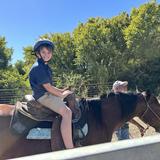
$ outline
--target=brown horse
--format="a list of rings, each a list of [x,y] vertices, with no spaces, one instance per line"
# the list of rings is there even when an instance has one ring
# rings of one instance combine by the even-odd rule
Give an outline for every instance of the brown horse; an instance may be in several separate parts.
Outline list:
[[[156,132],[160,132],[160,105],[156,97],[148,92],[144,92],[141,94],[131,94],[119,93],[117,94],[111,93],[108,95],[104,95],[99,99],[93,99],[87,100],[83,99],[81,100],[83,104],[82,107],[81,105],[83,111],[83,115],[86,119],[86,123],[88,124],[88,134],[81,140],[78,142],[83,146],[107,142],[110,142],[114,131],[121,126],[126,122],[131,120],[132,118],[136,116],[138,117],[147,124],[155,128]],[[51,147],[55,150],[59,150],[63,148],[64,148],[64,146],[62,142],[62,139],[59,134],[60,132],[59,128],[60,120],[58,121],[59,120],[55,121],[55,128],[53,138],[54,140],[55,138],[55,146],[53,142]],[[56,141],[57,137],[58,141]]]
[[[114,94],[112,93],[107,96],[104,96],[100,98],[87,100],[84,99],[80,100],[80,106],[82,114],[81,118],[88,126],[88,132],[86,136],[79,143],[84,146],[89,145],[107,142],[111,141],[112,135],[114,130],[125,122],[131,119],[135,116],[140,117],[144,122],[148,123],[156,129],[158,132],[160,127],[160,122],[159,118],[160,114],[160,105],[157,100],[154,96],[147,93],[145,95],[141,94],[135,94],[137,95],[129,94]],[[24,137],[12,135],[9,129],[10,121],[14,106],[10,105],[1,105],[0,112],[0,159],[5,159],[23,156],[41,153],[47,152],[51,151],[51,145],[49,140],[28,140]],[[54,125],[56,129],[52,137],[59,142],[52,145],[52,149],[57,150],[63,148],[62,140],[60,136],[59,129],[59,119],[56,120]]]

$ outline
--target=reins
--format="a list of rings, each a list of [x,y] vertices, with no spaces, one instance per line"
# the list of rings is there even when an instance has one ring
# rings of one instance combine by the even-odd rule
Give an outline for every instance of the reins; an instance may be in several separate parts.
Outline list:
[[[144,113],[143,114],[140,118],[143,118],[146,114],[149,109],[153,114],[154,114],[156,118],[160,121],[160,116],[154,112],[154,111],[150,106],[145,97],[143,96],[147,107]]]
[[[143,120],[144,116],[146,115],[148,111],[151,111],[158,120],[160,121],[160,116],[154,112],[154,111],[150,106],[143,94],[142,94],[147,108],[146,109],[140,118],[141,119]],[[145,129],[144,130],[141,134],[143,136],[145,132],[149,129],[150,125],[148,124],[147,123],[147,128]]]

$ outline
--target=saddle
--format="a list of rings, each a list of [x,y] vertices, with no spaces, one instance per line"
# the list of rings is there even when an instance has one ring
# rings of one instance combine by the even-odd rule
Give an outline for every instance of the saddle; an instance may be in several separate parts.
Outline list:
[[[54,130],[53,131],[53,127],[56,127],[56,122],[54,126],[54,122],[58,119],[56,118],[60,119],[60,115],[45,107],[38,102],[30,95],[26,95],[23,100],[25,102],[18,102],[16,103],[14,113],[11,120],[10,127],[11,132],[14,134],[22,136],[27,137],[27,136],[31,129],[36,128],[52,128],[52,132],[58,132]],[[77,141],[79,139],[83,139],[86,135],[88,131],[88,126],[86,123],[86,119],[85,121],[82,114],[76,122],[74,119],[72,120],[73,132],[73,139]],[[79,102],[78,108],[79,106],[79,110],[81,110],[81,108],[84,108],[84,104],[80,103]]]
[[[26,101],[24,102],[18,102],[16,103],[14,113],[11,120],[10,127],[11,132],[15,134],[22,135],[26,136],[31,129],[39,127],[40,128],[51,128],[52,122],[53,122],[55,117],[59,115],[58,114],[43,106],[41,104],[34,100],[34,98],[30,95],[26,95],[24,99]]]

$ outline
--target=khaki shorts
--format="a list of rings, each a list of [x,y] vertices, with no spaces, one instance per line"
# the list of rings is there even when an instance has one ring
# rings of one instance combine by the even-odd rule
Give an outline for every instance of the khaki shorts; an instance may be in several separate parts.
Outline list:
[[[62,107],[66,107],[66,106],[61,98],[53,95],[47,92],[48,93],[44,93],[46,94],[44,95],[37,100],[39,103],[52,110],[55,112],[59,113],[59,109]]]

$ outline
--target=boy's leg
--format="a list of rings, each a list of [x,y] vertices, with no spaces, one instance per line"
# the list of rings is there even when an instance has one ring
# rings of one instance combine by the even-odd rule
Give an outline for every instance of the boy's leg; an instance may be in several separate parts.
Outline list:
[[[71,123],[72,117],[72,113],[71,111],[67,106],[64,111],[64,109],[59,112],[59,113],[62,117],[61,128],[61,132],[64,142],[64,143],[66,147],[66,148],[70,149],[68,148],[74,148],[73,144],[72,135],[72,121]]]
[[[65,146],[67,149],[72,148],[74,148],[73,144],[72,135],[72,128],[71,124],[72,116],[72,112],[64,103],[61,99],[61,98],[54,96],[48,93],[38,99],[37,101],[48,108],[61,115],[62,117],[61,127],[59,128],[61,128],[61,132],[62,136]]]

